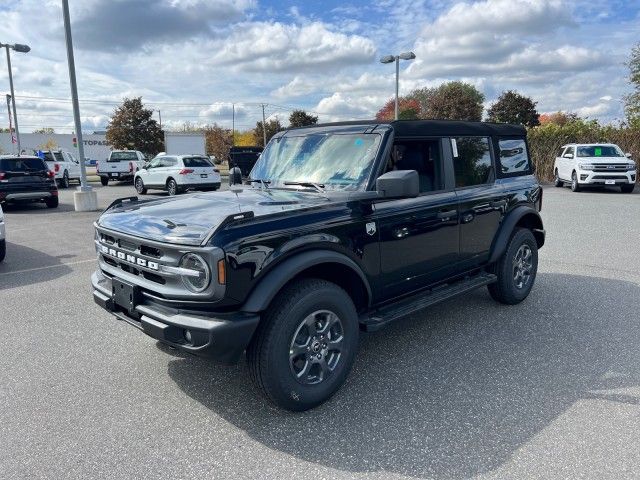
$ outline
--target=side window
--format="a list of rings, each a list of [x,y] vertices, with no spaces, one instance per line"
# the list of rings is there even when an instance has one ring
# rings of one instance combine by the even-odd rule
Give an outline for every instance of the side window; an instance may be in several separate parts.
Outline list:
[[[572,157],[575,157],[575,148],[573,147],[567,147],[567,148],[564,153],[564,155],[570,154],[574,156]]]
[[[150,162],[148,168],[151,169],[160,167],[162,164],[162,158],[158,157],[156,157]]]
[[[397,170],[414,170],[418,173],[419,179],[420,193],[426,193],[441,190],[443,186],[442,163],[440,140],[417,140],[413,141],[409,140],[405,141],[400,140],[395,142],[388,162],[386,171]]]
[[[557,157],[561,158],[563,155],[564,151],[566,147],[562,146],[564,147],[561,147],[557,156]]]
[[[528,173],[531,171],[529,158],[525,140],[521,138],[519,139],[515,139],[499,138],[499,147],[500,169],[503,174],[509,174]]]
[[[456,187],[464,187],[484,184],[489,182],[491,175],[492,167],[489,137],[458,137],[451,139],[453,154]]]

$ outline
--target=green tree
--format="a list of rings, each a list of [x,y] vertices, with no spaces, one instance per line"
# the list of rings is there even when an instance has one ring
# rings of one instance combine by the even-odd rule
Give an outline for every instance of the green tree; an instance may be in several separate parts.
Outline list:
[[[640,128],[640,42],[631,50],[631,57],[628,65],[630,72],[629,80],[633,89],[632,93],[624,97],[625,107],[625,112],[628,123],[633,126]]]
[[[502,93],[495,103],[492,104],[488,111],[488,117],[489,121],[501,123],[507,123],[524,125],[528,127],[533,127],[539,125],[539,114],[536,109],[536,103],[531,98],[524,96],[513,90],[509,90]]]
[[[39,129],[33,130],[33,133],[42,134],[49,134],[47,135],[55,134],[55,130],[52,128],[48,127],[44,127]]]
[[[291,128],[303,127],[317,124],[318,117],[309,114],[303,110],[294,110],[289,117],[289,123]]]
[[[106,134],[106,141],[117,149],[134,149],[139,150],[148,155],[153,156],[164,150],[164,143],[163,132],[156,121],[152,118],[153,110],[145,108],[140,97],[130,99],[125,97],[122,105],[116,108],[107,127]]]
[[[478,89],[471,84],[459,81],[451,81],[434,88],[424,88],[415,90],[409,94],[406,98],[416,100],[419,105],[420,118],[427,119],[441,119],[475,121],[481,121],[483,112],[483,104],[485,97]]]
[[[267,143],[275,134],[283,129],[283,128],[278,118],[266,122],[266,139]],[[256,123],[256,127],[253,132],[255,145],[264,147],[263,130],[263,123],[259,121]]]

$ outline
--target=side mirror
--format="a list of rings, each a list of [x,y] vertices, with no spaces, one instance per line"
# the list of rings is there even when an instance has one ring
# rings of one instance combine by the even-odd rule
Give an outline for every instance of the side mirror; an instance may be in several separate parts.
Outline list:
[[[631,153],[625,153],[625,156],[628,158],[632,158],[632,157]]]
[[[564,154],[563,157],[566,158],[573,159],[574,157],[574,155],[570,153],[566,153],[568,154]]]
[[[241,184],[242,182],[242,173],[239,167],[233,167],[229,172],[229,185]]]
[[[417,171],[413,170],[398,170],[388,172],[380,176],[376,181],[376,189],[379,195],[383,198],[410,198],[419,196],[419,177]]]

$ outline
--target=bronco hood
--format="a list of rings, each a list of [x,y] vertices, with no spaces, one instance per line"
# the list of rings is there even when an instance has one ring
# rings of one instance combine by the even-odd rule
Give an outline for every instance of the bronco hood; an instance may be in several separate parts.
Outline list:
[[[262,190],[255,188],[245,187],[239,190],[210,193],[198,193],[143,202],[126,202],[106,210],[98,220],[98,225],[107,229],[157,241],[199,246],[230,215],[253,212],[253,216],[257,217],[327,204],[329,200],[321,195],[305,192],[286,190]]]

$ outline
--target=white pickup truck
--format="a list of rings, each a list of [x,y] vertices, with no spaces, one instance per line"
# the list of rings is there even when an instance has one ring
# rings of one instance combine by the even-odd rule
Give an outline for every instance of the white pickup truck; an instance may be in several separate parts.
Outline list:
[[[100,161],[96,163],[96,171],[99,176],[103,186],[107,186],[110,180],[129,180],[133,181],[135,174],[138,170],[142,169],[145,163],[145,157],[140,151],[132,150],[113,150],[105,161]]]
[[[81,169],[79,161],[70,153],[62,150],[55,151],[39,151],[38,154],[46,163],[49,168],[55,175],[56,182],[60,188],[68,188],[71,180],[78,181],[80,184]]]

